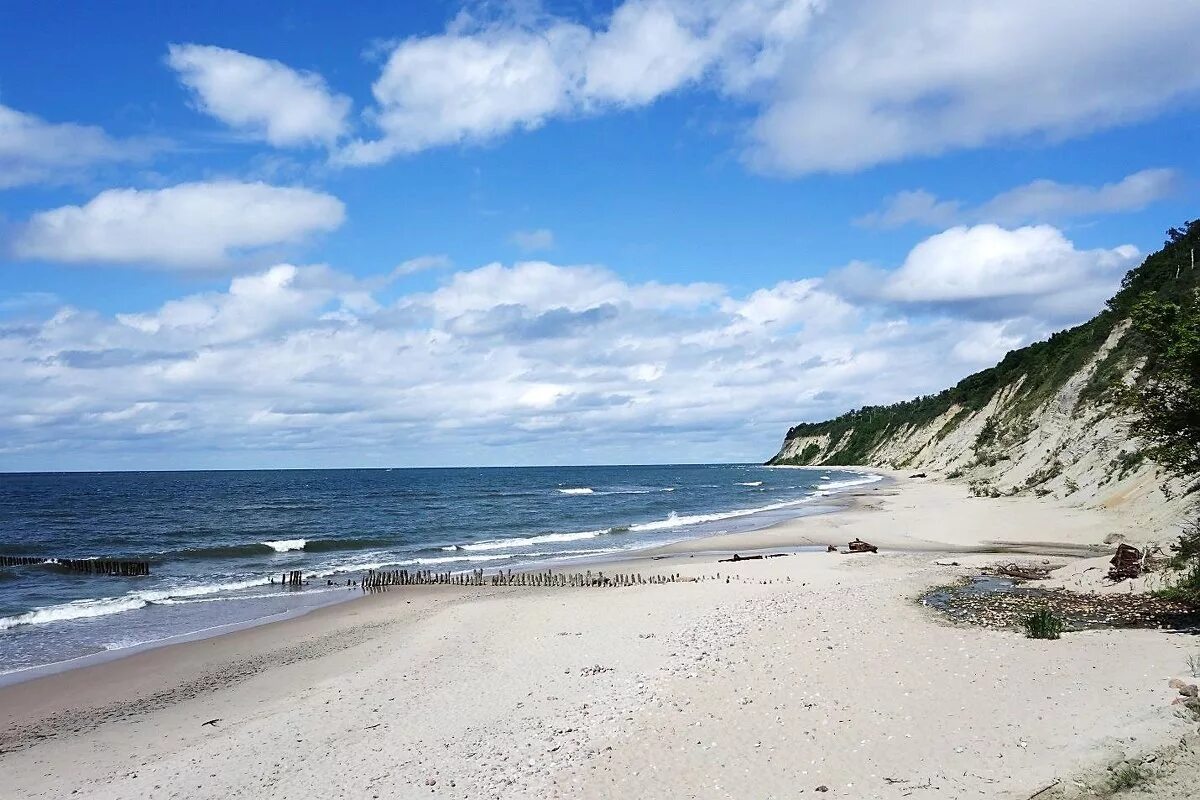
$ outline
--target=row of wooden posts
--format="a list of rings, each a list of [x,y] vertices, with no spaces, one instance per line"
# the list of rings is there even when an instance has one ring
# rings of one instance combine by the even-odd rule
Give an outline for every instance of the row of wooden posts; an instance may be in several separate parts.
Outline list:
[[[565,573],[543,572],[523,572],[501,571],[486,577],[482,568],[467,573],[439,572],[424,570],[369,571],[363,575],[360,583],[363,589],[379,589],[394,586],[429,585],[547,587],[590,587],[647,585],[693,581],[678,574],[644,576],[640,573],[618,573],[606,575],[602,572]]]
[[[102,559],[73,559],[0,555],[0,567],[44,565],[87,574],[112,575],[127,577],[150,575],[149,562]]]

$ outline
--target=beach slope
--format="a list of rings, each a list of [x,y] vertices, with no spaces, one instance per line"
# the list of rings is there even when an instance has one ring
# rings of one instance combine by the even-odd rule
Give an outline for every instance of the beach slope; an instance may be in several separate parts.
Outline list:
[[[970,551],[1004,547],[1070,554],[1101,543],[1106,533],[1136,522],[1094,510],[1071,510],[1040,501],[971,498],[961,485],[899,480],[840,502],[847,508],[734,538],[702,540],[599,570],[669,574],[704,580],[618,588],[547,589],[436,587],[395,590],[276,624],[161,649],[0,689],[0,761],[7,796],[26,798],[247,798],[281,794],[329,797],[796,797],[1027,797],[1045,787],[1144,755],[1195,730],[1196,722],[1172,708],[1168,679],[1182,675],[1194,639],[1156,631],[1090,631],[1049,642],[1025,639],[1018,633],[952,626],[913,599],[929,586],[949,582],[994,556]],[[847,541],[857,535],[882,546],[881,554],[848,556],[796,550],[799,544]],[[760,549],[796,554],[735,564],[718,562],[723,552]],[[961,566],[937,565],[950,552]]]

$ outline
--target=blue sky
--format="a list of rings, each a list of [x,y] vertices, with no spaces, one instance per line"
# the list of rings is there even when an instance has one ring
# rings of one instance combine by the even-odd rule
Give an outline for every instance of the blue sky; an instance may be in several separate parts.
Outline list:
[[[1180,2],[1062,4],[929,2],[917,10],[898,0],[626,0],[622,2],[361,3],[351,13],[333,4],[4,4],[0,9],[0,457],[0,469],[60,469],[640,462],[766,459],[790,423],[936,390],[1030,341],[1089,317],[1170,226],[1195,216],[1200,62],[1175,56],[1200,30],[1200,7]]]

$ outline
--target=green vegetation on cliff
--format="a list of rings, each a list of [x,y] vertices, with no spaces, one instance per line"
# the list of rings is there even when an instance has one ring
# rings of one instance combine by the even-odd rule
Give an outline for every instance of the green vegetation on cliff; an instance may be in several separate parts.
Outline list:
[[[1018,423],[1061,389],[1067,381],[1093,359],[1117,326],[1132,321],[1138,308],[1152,307],[1167,310],[1194,305],[1199,271],[1191,267],[1191,250],[1200,247],[1200,220],[1169,230],[1164,247],[1126,275],[1118,292],[1095,318],[1081,325],[1055,334],[1048,339],[1008,353],[999,364],[964,378],[958,384],[939,393],[887,406],[866,406],[825,422],[799,424],[789,430],[785,442],[802,437],[829,436],[831,452],[810,446],[789,459],[773,459],[770,463],[809,464],[818,459],[825,464],[870,464],[874,452],[901,431],[931,423],[953,409],[958,410],[943,429],[950,429],[962,418],[985,407],[1002,388],[1016,387],[1014,396],[1005,408],[1005,423]],[[1138,384],[1142,387],[1155,380],[1166,361],[1156,354],[1162,338],[1156,336],[1151,324],[1134,324],[1100,362],[1080,395],[1080,402],[1117,402],[1125,392],[1123,378],[1138,362],[1147,359]],[[990,437],[997,436],[997,425],[991,424]]]
[[[1181,280],[1168,281],[1168,291],[1143,291],[1133,295],[1132,316],[1133,330],[1141,339],[1146,361],[1141,378],[1126,394],[1125,398],[1134,415],[1133,431],[1144,443],[1144,452],[1189,492],[1200,490],[1200,292],[1194,287],[1195,277],[1191,276],[1191,288]],[[1200,604],[1200,517],[1185,527],[1174,547],[1172,567],[1177,571],[1170,585],[1162,594]],[[1191,273],[1190,256],[1200,222],[1194,222],[1183,230],[1172,230],[1171,235],[1190,251],[1187,271]]]

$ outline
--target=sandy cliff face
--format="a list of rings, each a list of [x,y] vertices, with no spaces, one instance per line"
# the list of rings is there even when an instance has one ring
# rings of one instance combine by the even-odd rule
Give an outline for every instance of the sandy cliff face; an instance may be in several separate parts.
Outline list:
[[[1183,501],[1164,494],[1156,466],[1138,456],[1138,443],[1129,436],[1129,416],[1111,400],[1083,394],[1097,371],[1128,331],[1128,324],[1118,324],[1084,365],[1045,399],[1030,405],[1033,389],[1023,375],[997,390],[983,407],[972,409],[956,403],[926,422],[900,425],[880,436],[865,449],[865,464],[902,470],[927,471],[969,483],[976,494],[994,496],[1028,494],[1053,497],[1082,505],[1121,509],[1144,522],[1148,539],[1170,530],[1183,512]],[[856,434],[853,424],[841,431],[817,432],[821,424],[794,428],[770,463],[795,465],[843,463],[848,441]]]
[[[1162,490],[1163,477],[1131,433],[1132,420],[1122,399],[1133,381],[1142,384],[1162,378],[1144,313],[1147,308],[1170,309],[1200,296],[1200,271],[1192,267],[1195,250],[1200,249],[1200,219],[1169,230],[1163,247],[1126,274],[1118,291],[1093,319],[1010,353],[994,366],[969,376],[939,393],[885,406],[867,406],[822,422],[798,424],[788,431],[781,449],[768,463],[782,465],[873,465],[915,472],[928,471],[968,483],[976,495],[999,496],[1032,494],[1074,505],[1094,506],[1121,512],[1125,531],[1145,532],[1145,540],[1169,532],[1196,497],[1181,498],[1178,484]]]

